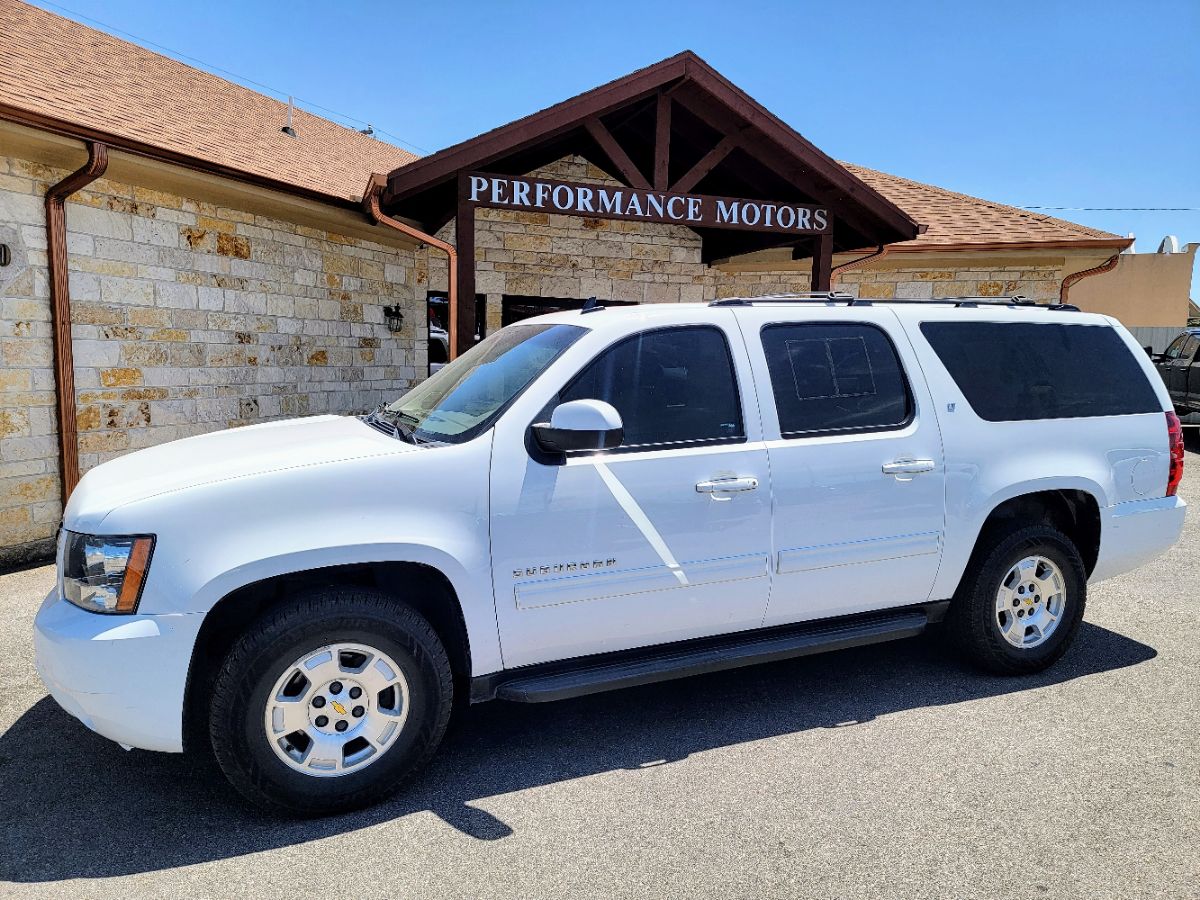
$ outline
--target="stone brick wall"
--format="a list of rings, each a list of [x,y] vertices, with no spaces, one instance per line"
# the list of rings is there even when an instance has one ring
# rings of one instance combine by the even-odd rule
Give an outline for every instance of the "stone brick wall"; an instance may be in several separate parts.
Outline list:
[[[959,269],[936,265],[897,265],[894,260],[887,260],[887,267],[848,270],[839,277],[834,288],[856,297],[876,299],[935,299],[958,296],[996,297],[1017,294],[1041,301],[1057,301],[1062,278],[1060,265],[1032,266],[1028,265]],[[793,292],[810,290],[807,273],[798,281],[792,273],[722,273],[718,281],[718,290],[721,296],[747,296],[776,292]]]
[[[425,294],[446,287],[445,259],[433,250],[404,251],[192,199],[101,179],[71,200],[67,214],[81,464],[84,470],[121,453],[202,432],[280,417],[362,411],[399,394],[427,372]],[[722,271],[702,264],[700,239],[685,227],[499,210],[479,210],[476,240],[477,291],[487,295],[488,332],[498,329],[503,294],[659,302],[702,301],[717,297],[808,290],[807,272]],[[0,269],[0,563],[44,547],[60,519],[58,457],[42,194],[66,173],[24,160],[0,158],[0,241],[12,247],[13,264]],[[951,268],[909,265],[892,256],[882,267],[846,272],[837,287],[862,297],[931,298],[962,294],[1022,293],[1041,300],[1057,297],[1060,267]],[[566,158],[535,174],[594,183],[612,183],[606,174],[579,158]],[[396,303],[405,309],[404,330],[391,335],[383,323],[382,306]],[[440,235],[454,241],[453,222]]]
[[[484,208],[476,213],[476,291],[487,296],[489,332],[499,327],[500,304],[503,294],[544,297],[605,299],[644,302],[699,301],[717,296],[713,271],[701,262],[701,239],[687,227]],[[538,176],[598,184],[617,184],[602,171],[580,157],[569,157],[530,173]],[[447,282],[445,256],[432,251],[418,251],[416,280],[419,287],[444,291]],[[455,223],[451,222],[437,236],[452,243],[455,239]]]
[[[499,327],[502,295],[606,299],[642,302],[696,302],[731,296],[810,290],[807,272],[727,272],[702,263],[700,237],[683,226],[587,218],[510,210],[479,209],[476,220],[476,290],[487,296],[488,332]],[[938,297],[979,294],[989,296],[1017,293],[1041,300],[1057,299],[1061,276],[1061,265],[958,269],[901,263],[893,256],[884,265],[846,272],[838,281],[837,288],[862,297],[934,299]],[[580,157],[568,157],[529,174],[534,176],[598,184],[619,185],[605,173]],[[417,252],[416,280],[420,289],[444,290],[447,281],[444,255],[427,251]],[[438,236],[453,243],[455,228],[453,221]]]
[[[413,253],[182,197],[101,179],[67,203],[67,222],[81,467],[85,470],[123,452],[194,434],[278,417],[363,411],[402,392],[426,371],[424,292],[415,300]],[[0,269],[0,547],[14,551],[52,536],[60,518],[58,456],[43,203],[44,190],[67,173],[24,160],[0,157],[0,240],[12,248],[13,264]],[[397,303],[405,309],[404,331],[393,335],[385,327],[382,306]]]

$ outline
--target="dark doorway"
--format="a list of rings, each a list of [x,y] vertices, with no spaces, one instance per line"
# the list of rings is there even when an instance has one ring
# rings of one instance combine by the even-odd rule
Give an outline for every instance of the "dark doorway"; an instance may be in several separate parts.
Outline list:
[[[551,298],[522,295],[511,295],[505,294],[502,299],[501,324],[505,326],[536,316],[566,310],[581,309],[586,300],[569,298]],[[600,304],[604,306],[628,306],[639,305],[634,301],[601,300]]]
[[[429,370],[428,374],[432,374],[448,361],[449,338],[448,334],[449,306],[445,292],[429,291],[427,295],[428,360]],[[476,333],[472,342],[472,346],[482,340],[486,335],[486,296],[482,294],[475,294],[475,313]]]

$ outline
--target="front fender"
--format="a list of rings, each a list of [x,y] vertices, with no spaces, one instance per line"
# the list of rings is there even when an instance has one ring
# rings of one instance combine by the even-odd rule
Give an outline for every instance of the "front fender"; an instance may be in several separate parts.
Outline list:
[[[489,475],[491,434],[467,443],[401,454],[333,462],[207,484],[130,503],[113,511],[103,522],[107,533],[154,533],[157,539],[139,611],[147,614],[208,613],[223,597],[249,584],[289,573],[355,563],[410,562],[432,566],[444,575],[457,593],[471,646],[473,670],[482,673],[501,668],[492,586],[489,539]]]

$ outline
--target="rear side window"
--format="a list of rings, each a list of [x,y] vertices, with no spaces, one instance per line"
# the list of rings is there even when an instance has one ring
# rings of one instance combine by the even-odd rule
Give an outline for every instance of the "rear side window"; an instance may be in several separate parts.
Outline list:
[[[624,339],[595,358],[560,395],[560,403],[580,399],[599,399],[614,405],[622,417],[625,438],[621,449],[668,444],[739,441],[746,439],[731,355],[723,332],[710,326],[687,326],[646,332]]]
[[[912,399],[901,365],[890,339],[875,326],[853,323],[835,324],[780,324],[763,327],[761,335],[782,432],[785,438],[823,432],[882,430],[904,426],[912,416]]]
[[[920,328],[975,412],[987,421],[1012,421],[1121,415],[1162,411],[1158,398],[1140,365],[1117,333],[1110,327],[1051,323],[924,322]]]
[[[1179,335],[1168,347],[1164,353],[1164,357],[1171,359],[1177,359],[1181,354],[1188,337],[1187,335]]]

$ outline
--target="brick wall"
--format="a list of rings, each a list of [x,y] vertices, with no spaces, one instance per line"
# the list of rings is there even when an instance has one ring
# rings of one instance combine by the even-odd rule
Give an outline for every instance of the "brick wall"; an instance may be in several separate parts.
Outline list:
[[[894,260],[888,260],[886,267],[849,270],[842,274],[835,285],[836,289],[857,297],[876,299],[934,299],[957,296],[995,297],[1018,294],[1041,301],[1058,300],[1062,267],[1056,264],[1041,266],[1024,265],[961,269],[915,264],[898,266]],[[752,296],[756,294],[809,290],[808,275],[799,281],[789,273],[722,273],[717,286],[721,296]]]
[[[81,467],[85,470],[123,452],[194,434],[278,417],[362,411],[399,394],[426,370],[424,293],[415,301],[412,253],[195,200],[101,179],[67,203],[67,222]],[[42,194],[67,173],[24,160],[0,158],[0,240],[12,247],[13,264],[0,269],[0,547],[18,555],[22,546],[51,537],[60,518],[57,436]],[[392,335],[383,323],[382,306],[396,303],[405,309],[404,331]]]
[[[695,233],[682,226],[599,219],[487,208],[476,210],[476,291],[487,296],[488,332],[499,327],[502,295],[630,300],[640,302],[695,302],[728,296],[807,291],[811,284],[807,272],[726,272],[701,262],[701,241]],[[960,295],[996,296],[1017,293],[1041,300],[1057,299],[1061,276],[1061,265],[958,269],[901,263],[893,256],[882,266],[845,272],[836,287],[857,296],[880,298],[933,298]],[[581,157],[569,157],[530,173],[535,176],[598,184],[619,184]],[[446,289],[445,257],[430,251],[417,252],[416,280],[420,289]],[[453,221],[438,236],[453,243],[455,228]]]
[[[487,296],[488,332],[499,327],[501,298],[504,294],[564,298],[588,298],[648,302],[699,301],[717,296],[713,272],[701,262],[701,239],[687,227],[497,209],[480,208],[476,214],[476,291]],[[609,176],[580,157],[569,157],[530,173],[537,176],[597,184],[617,184]],[[433,251],[417,251],[416,282],[422,288],[445,290],[447,281],[445,256]],[[454,243],[455,222],[448,224],[437,236]]]
[[[446,266],[440,252],[399,250],[195,200],[101,179],[68,203],[67,221],[81,461],[84,470],[121,453],[193,434],[279,417],[362,411],[398,394],[426,373],[425,291],[446,287]],[[486,209],[477,214],[477,290],[488,297],[488,332],[499,327],[502,294],[651,302],[703,301],[725,296],[808,290],[808,274],[801,272],[725,272],[702,264],[700,239],[685,227]],[[42,194],[66,173],[24,160],[0,158],[0,242],[11,245],[14,262],[0,270],[0,564],[43,546],[61,518]],[[1059,267],[934,268],[900,263],[892,256],[883,267],[846,272],[837,287],[863,297],[933,298],[952,295],[1022,293],[1038,299],[1054,299],[1062,276]],[[535,174],[592,183],[611,183],[605,173],[579,158],[567,158]],[[391,335],[383,324],[382,306],[395,303],[405,308],[404,331]],[[453,222],[440,235],[454,240]]]

